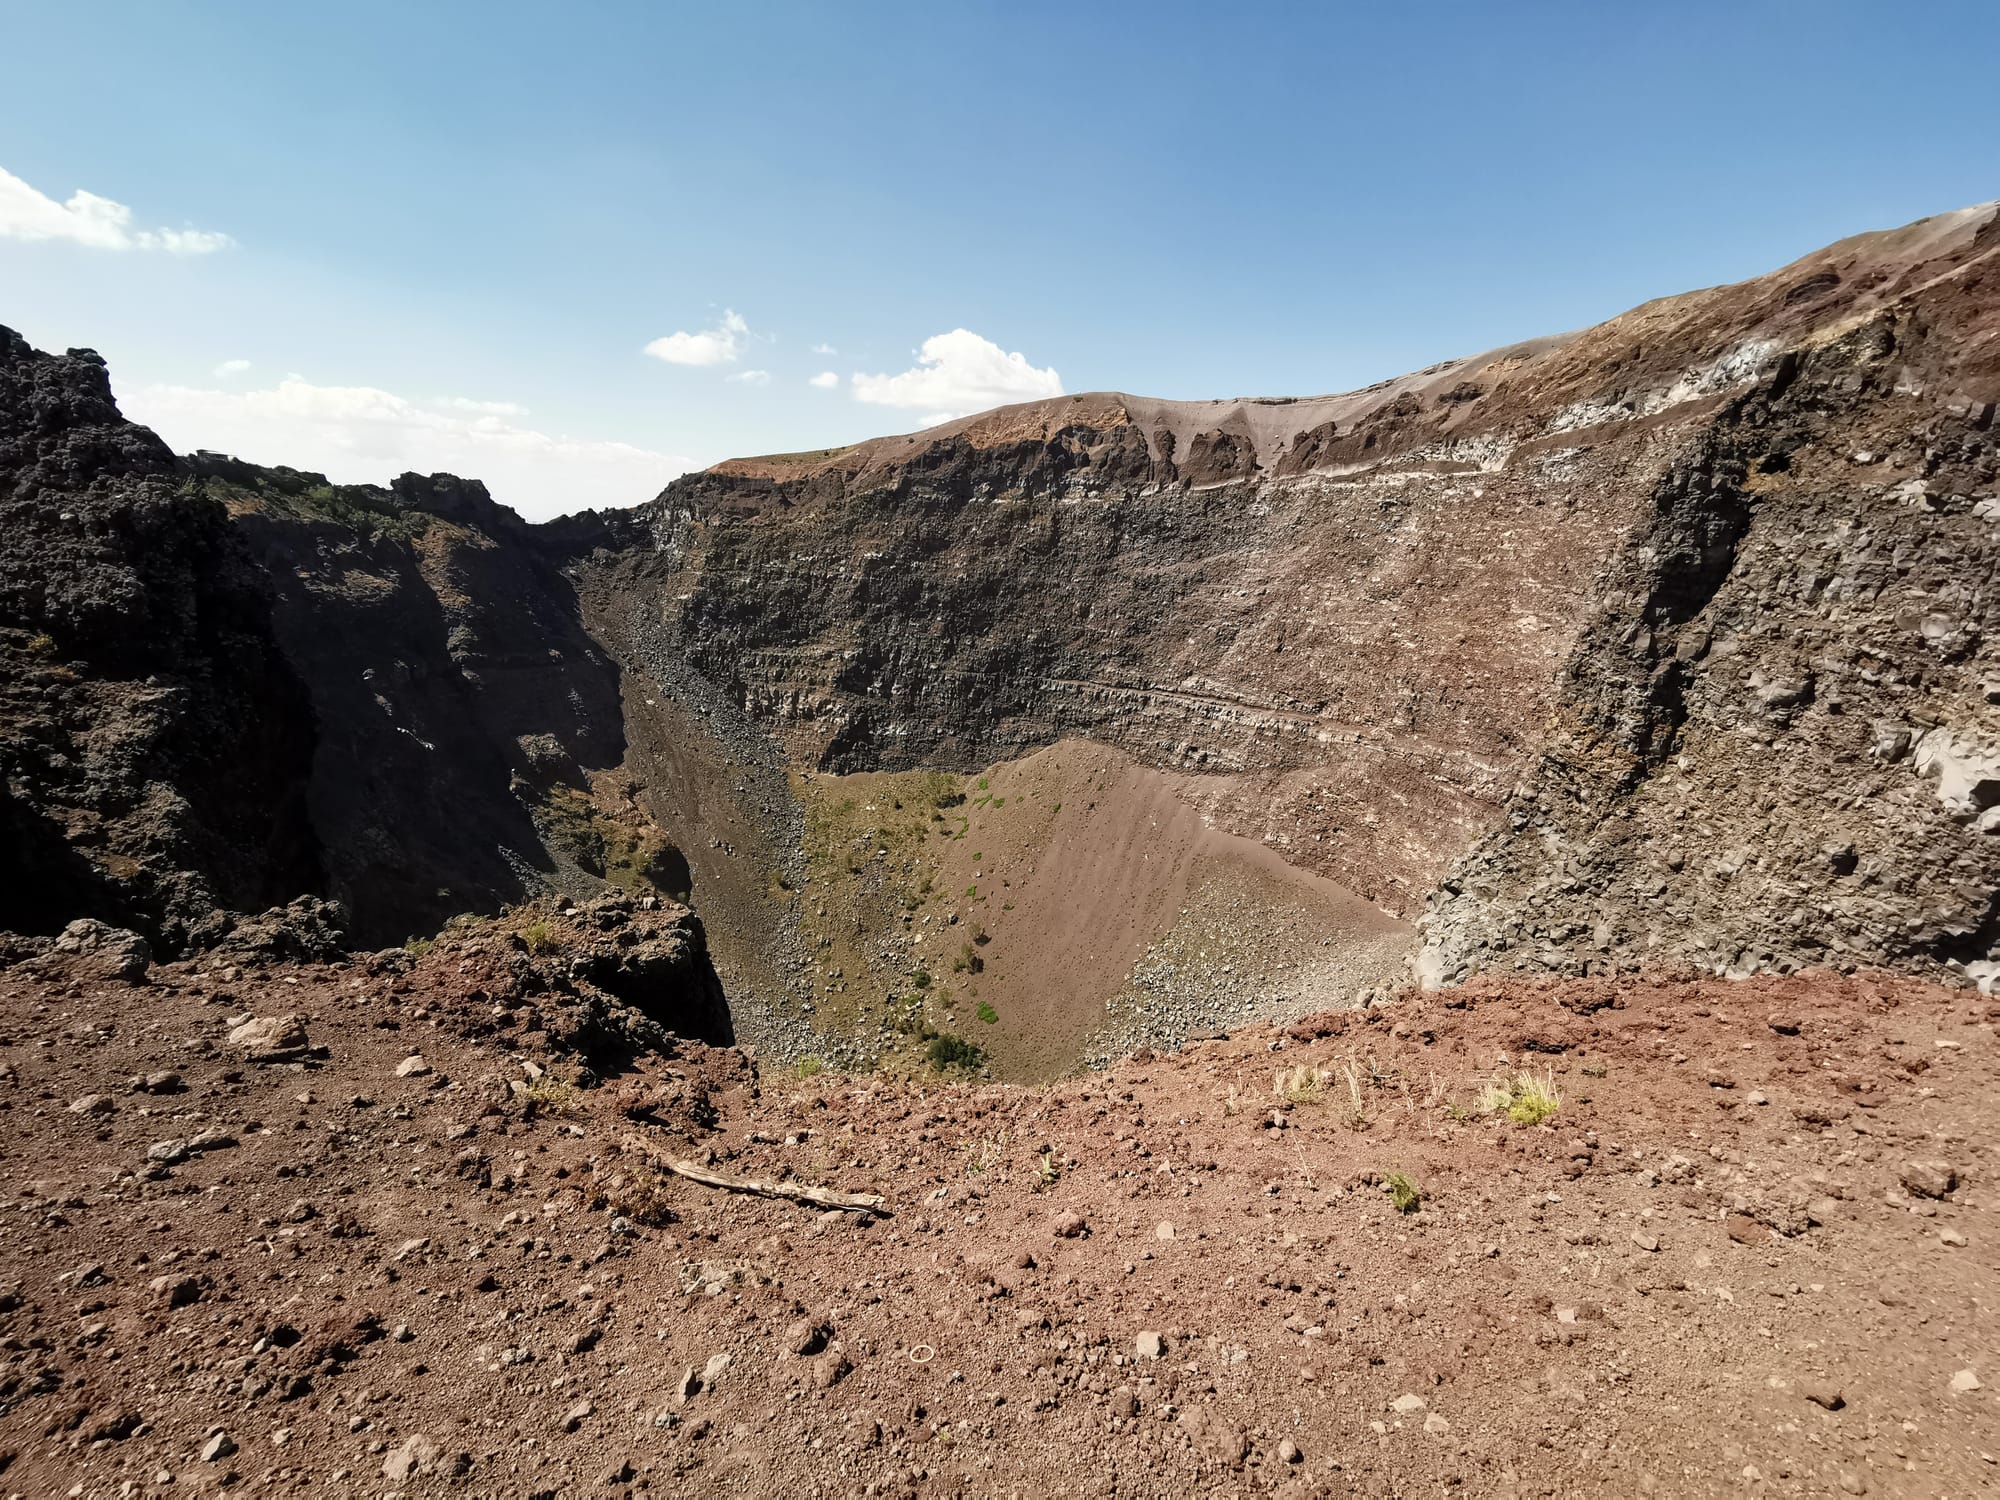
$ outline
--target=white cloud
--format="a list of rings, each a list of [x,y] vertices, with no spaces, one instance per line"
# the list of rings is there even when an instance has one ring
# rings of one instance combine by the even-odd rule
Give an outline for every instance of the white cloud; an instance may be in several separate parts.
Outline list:
[[[837,355],[838,351],[835,347],[827,343],[821,343],[813,345],[810,352],[814,354],[829,356]]]
[[[232,453],[252,461],[320,472],[339,482],[385,483],[401,471],[449,472],[486,481],[496,498],[534,520],[583,509],[634,504],[650,499],[671,478],[693,466],[689,460],[621,442],[577,440],[526,428],[509,419],[523,410],[510,403],[451,398],[420,403],[377,388],[316,385],[293,374],[269,388],[238,392],[152,384],[124,396],[126,414],[155,428],[170,445],[182,451],[204,448]]]
[[[830,371],[825,371],[809,377],[808,384],[813,387],[820,389],[836,389],[840,382],[837,373]]]
[[[248,371],[252,366],[250,360],[237,358],[223,361],[215,367],[212,373],[216,378],[228,378]]]
[[[852,384],[855,397],[862,402],[932,412],[945,408],[974,411],[1001,405],[1062,395],[1063,388],[1056,370],[1034,368],[1021,353],[1008,353],[991,341],[962,328],[927,338],[919,351],[917,367],[895,375],[854,374]]]
[[[714,328],[698,332],[679,331],[653,340],[644,346],[644,352],[669,363],[687,366],[710,366],[734,362],[740,355],[743,343],[750,336],[747,322],[732,310],[725,310],[723,317]]]
[[[768,385],[772,377],[766,369],[748,369],[733,373],[724,378],[729,381],[754,386]]]
[[[235,242],[226,234],[189,228],[149,230],[134,229],[130,207],[81,189],[60,204],[9,172],[0,169],[0,237],[32,241],[68,241],[91,248],[119,251],[156,250],[177,255],[202,255],[230,247]]]
[[[456,410],[482,415],[520,417],[529,414],[526,407],[514,402],[481,400],[458,397],[448,397],[436,404]]]

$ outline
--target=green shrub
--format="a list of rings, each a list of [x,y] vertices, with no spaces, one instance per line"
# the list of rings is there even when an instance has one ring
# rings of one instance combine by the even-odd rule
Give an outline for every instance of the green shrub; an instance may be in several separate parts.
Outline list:
[[[1416,1181],[1404,1172],[1390,1172],[1385,1179],[1385,1186],[1390,1196],[1392,1204],[1399,1213],[1406,1214],[1414,1212],[1421,1204],[1423,1195]]]
[[[931,1040],[926,1050],[926,1056],[931,1066],[939,1071],[953,1071],[976,1072],[985,1066],[985,1054],[981,1048],[951,1033],[940,1033]]]

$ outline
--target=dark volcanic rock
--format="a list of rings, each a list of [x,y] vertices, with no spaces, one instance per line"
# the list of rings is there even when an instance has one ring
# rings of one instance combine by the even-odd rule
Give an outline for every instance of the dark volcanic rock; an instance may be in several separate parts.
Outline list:
[[[80,914],[145,928],[171,951],[219,931],[218,908],[256,910],[318,886],[317,850],[303,798],[314,738],[304,693],[273,641],[268,580],[251,562],[222,507],[188,491],[171,455],[153,434],[119,417],[101,359],[89,351],[44,356],[3,328],[0,335],[0,623],[0,884],[11,893],[10,925],[50,932]]]

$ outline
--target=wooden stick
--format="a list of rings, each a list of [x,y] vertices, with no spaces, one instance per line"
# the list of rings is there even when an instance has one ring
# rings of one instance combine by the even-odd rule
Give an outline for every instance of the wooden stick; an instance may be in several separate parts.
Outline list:
[[[690,1161],[669,1158],[655,1153],[649,1145],[637,1137],[627,1137],[624,1142],[626,1149],[638,1151],[659,1166],[674,1174],[713,1188],[785,1200],[798,1201],[836,1210],[874,1213],[887,1217],[886,1199],[881,1195],[844,1193],[805,1185],[730,1178],[710,1171]]]

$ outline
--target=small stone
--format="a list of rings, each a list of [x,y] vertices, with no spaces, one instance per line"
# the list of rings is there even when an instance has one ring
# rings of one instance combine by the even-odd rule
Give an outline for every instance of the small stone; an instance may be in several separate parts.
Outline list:
[[[1051,1225],[1052,1234],[1058,1238],[1075,1238],[1087,1234],[1088,1226],[1084,1218],[1074,1211],[1066,1211],[1057,1215]]]
[[[311,1049],[303,1016],[294,1014],[280,1017],[250,1017],[232,1029],[227,1038],[228,1044],[243,1054],[250,1062],[267,1063],[293,1061],[304,1056]]]
[[[556,1422],[562,1431],[574,1433],[579,1430],[584,1420],[594,1414],[595,1407],[587,1398],[577,1402],[565,1411]]]
[[[1744,1245],[1763,1244],[1769,1237],[1769,1232],[1755,1219],[1743,1214],[1731,1214],[1725,1222],[1725,1232],[1731,1240]]]
[[[836,1350],[824,1354],[813,1362],[812,1373],[812,1383],[818,1390],[829,1390],[853,1370],[852,1364],[843,1353]]]
[[[1961,1248],[1967,1246],[1968,1242],[1967,1237],[1957,1229],[1946,1226],[1939,1229],[1938,1237],[1941,1243],[1949,1247]]]
[[[1390,1409],[1400,1415],[1408,1415],[1427,1409],[1427,1402],[1424,1398],[1413,1393],[1404,1393],[1390,1401]]]
[[[237,1445],[226,1432],[218,1432],[211,1436],[201,1449],[199,1455],[202,1462],[209,1463],[218,1462],[236,1453]]]
[[[222,1127],[208,1127],[199,1132],[187,1142],[190,1151],[207,1151],[235,1148],[239,1142]]]
[[[180,1092],[183,1087],[182,1075],[170,1070],[161,1070],[149,1073],[141,1080],[140,1087],[142,1091],[154,1094],[166,1094]]]
[[[94,1117],[108,1116],[116,1110],[116,1103],[109,1095],[93,1093],[81,1096],[69,1105],[69,1110],[73,1113]]]
[[[1115,1417],[1130,1419],[1136,1417],[1140,1410],[1140,1403],[1135,1392],[1129,1387],[1122,1386],[1113,1390],[1109,1399],[1110,1410]]]
[[[1176,1236],[1175,1226],[1171,1222],[1163,1221],[1156,1226],[1155,1233],[1156,1239],[1162,1241],[1172,1241]]]
[[[389,1450],[383,1461],[381,1472],[385,1478],[395,1482],[406,1482],[415,1477],[432,1472],[436,1467],[439,1454],[438,1446],[427,1435],[419,1433],[410,1435],[404,1442]]]
[[[1296,1464],[1303,1461],[1303,1454],[1297,1444],[1288,1436],[1280,1441],[1277,1448],[1277,1454],[1281,1462],[1288,1464]]]
[[[174,1164],[185,1160],[189,1154],[189,1144],[184,1140],[175,1139],[155,1142],[148,1147],[147,1160],[167,1164]]]
[[[784,1336],[784,1346],[788,1352],[797,1357],[806,1357],[817,1353],[825,1347],[831,1335],[831,1330],[824,1321],[810,1318],[801,1318],[789,1326]]]
[[[1164,1357],[1167,1350],[1167,1343],[1163,1336],[1156,1331],[1147,1330],[1139,1333],[1135,1341],[1136,1356],[1142,1359],[1158,1359]]]
[[[1630,1241],[1640,1249],[1649,1253],[1656,1253],[1660,1248],[1660,1239],[1647,1231],[1632,1231],[1629,1237]]]
[[[728,1353],[718,1353],[711,1356],[704,1366],[700,1376],[700,1387],[705,1390],[712,1389],[719,1378],[731,1367],[732,1359]]]
[[[1747,1096],[1747,1102],[1754,1106],[1769,1106],[1769,1097],[1759,1090],[1751,1090]]]
[[[1426,1433],[1440,1437],[1448,1434],[1451,1429],[1449,1422],[1440,1413],[1431,1412],[1426,1415],[1423,1423],[1423,1427]]]
[[[428,1076],[432,1071],[432,1066],[419,1054],[412,1054],[398,1063],[395,1070],[396,1076],[405,1078]]]
[[[1949,1163],[1939,1160],[1913,1160],[1902,1168],[1900,1180],[1906,1190],[1922,1197],[1940,1199],[1952,1192],[1957,1183],[1957,1175],[1954,1167]]]
[[[1799,1386],[1800,1393],[1809,1401],[1829,1411],[1838,1411],[1845,1405],[1844,1396],[1837,1385],[1822,1381],[1806,1381]]]
[[[149,1285],[153,1294],[165,1302],[170,1310],[188,1306],[200,1301],[207,1288],[200,1279],[192,1276],[176,1277],[172,1275],[162,1275],[152,1279]]]
[[[1980,1380],[1973,1369],[1967,1368],[1954,1373],[1949,1382],[1949,1389],[1954,1393],[1962,1394],[1977,1391],[1983,1388]]]

